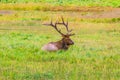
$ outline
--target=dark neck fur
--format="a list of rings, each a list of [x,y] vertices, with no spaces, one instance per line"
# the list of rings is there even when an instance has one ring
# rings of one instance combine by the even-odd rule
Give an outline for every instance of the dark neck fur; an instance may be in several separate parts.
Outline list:
[[[62,40],[55,42],[58,44],[56,46],[60,49],[64,49],[64,50],[68,49],[68,47],[64,41],[63,38]]]

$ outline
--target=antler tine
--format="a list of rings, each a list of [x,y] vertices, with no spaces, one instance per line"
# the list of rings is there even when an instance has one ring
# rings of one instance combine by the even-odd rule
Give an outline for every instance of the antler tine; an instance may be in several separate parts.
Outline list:
[[[68,20],[65,24],[64,18],[62,17],[61,16],[62,22],[56,22],[56,26],[57,24],[64,25],[65,26],[68,33],[72,31],[72,28],[70,31],[68,28]]]
[[[65,35],[61,32],[62,31],[58,29],[57,26],[58,23],[56,22],[54,25],[51,19],[51,21],[50,24],[44,24],[42,25],[53,26],[51,27],[55,28],[56,31],[62,35]]]
[[[76,35],[74,33],[72,34],[67,34],[70,36]]]
[[[66,28],[68,32],[68,33],[72,31],[72,28],[70,31],[68,28],[68,22],[67,20],[66,25],[63,18],[64,17],[60,17],[62,18],[63,26],[64,24]]]
[[[60,33],[61,35],[65,35],[61,32],[62,31],[57,28],[57,20],[55,24],[52,23],[52,19],[50,25],[51,26],[56,29],[56,31]]]

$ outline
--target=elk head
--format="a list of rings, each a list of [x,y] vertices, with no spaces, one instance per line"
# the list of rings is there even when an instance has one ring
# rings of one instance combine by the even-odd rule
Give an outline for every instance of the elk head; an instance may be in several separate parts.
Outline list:
[[[70,36],[73,36],[74,34],[72,34],[70,33],[72,30],[70,30],[68,29],[68,21],[65,23],[63,17],[60,18],[62,19],[62,22],[57,22],[53,24],[52,19],[51,21],[50,24],[43,24],[48,26],[52,26],[62,36],[62,39],[60,41],[57,41],[57,42],[51,42],[42,47],[42,50],[47,50],[47,51],[56,51],[57,50],[63,49],[65,50],[68,49],[70,45],[73,45],[74,43],[70,38]],[[57,25],[64,25],[67,31],[67,33],[65,34],[61,32],[61,30],[60,29],[58,29]],[[54,47],[52,48],[52,47]],[[53,49],[54,48],[54,49]]]

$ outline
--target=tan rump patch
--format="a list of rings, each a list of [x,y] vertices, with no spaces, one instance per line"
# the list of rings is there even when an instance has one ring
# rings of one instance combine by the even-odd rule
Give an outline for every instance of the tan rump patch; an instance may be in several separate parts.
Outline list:
[[[45,45],[41,48],[41,49],[45,51],[55,51],[59,49],[54,45],[52,44],[47,44]]]

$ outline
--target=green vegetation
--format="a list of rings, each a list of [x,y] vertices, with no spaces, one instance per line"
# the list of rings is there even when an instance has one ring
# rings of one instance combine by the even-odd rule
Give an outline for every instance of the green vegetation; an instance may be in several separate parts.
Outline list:
[[[32,2],[39,3],[37,2],[42,3],[47,3],[53,5],[69,5],[67,6],[71,5],[84,6],[107,6],[120,7],[120,1],[118,0],[1,0],[1,2],[6,3],[27,3]]]
[[[75,14],[74,17],[71,17],[72,12],[55,12],[29,11],[12,11],[14,12],[9,12],[9,14],[1,14],[0,17],[0,80],[119,80],[120,78],[120,26],[119,19],[108,21],[103,20],[104,22],[103,24],[102,22],[102,18],[99,22],[95,22],[99,20],[95,18],[92,22],[87,20],[87,21],[83,20],[81,21],[78,16],[80,14]],[[65,21],[67,17],[69,21],[69,26],[75,31],[73,31],[76,35],[71,37],[75,43],[75,45],[71,46],[69,50],[67,51],[47,52],[41,51],[41,47],[45,44],[51,41],[56,41],[62,38],[60,36],[52,27],[45,26],[41,24],[44,23],[48,23],[52,17],[55,22],[59,15],[65,15]]]
[[[61,10],[69,11],[69,10],[71,11],[76,10],[74,11],[81,10],[79,9],[83,6],[91,7],[120,7],[120,0],[0,0],[0,9],[5,10],[5,9],[9,9],[10,11],[10,9],[15,10],[42,10],[46,11],[50,10],[48,11],[55,10],[53,11],[58,10],[60,11]],[[85,8],[86,7],[84,7],[83,11]]]
[[[95,17],[91,19],[85,16],[93,16],[102,12],[106,11],[110,11],[112,9],[109,7],[113,7],[117,8],[120,7],[120,0],[0,0],[0,80],[119,80],[120,78],[120,21],[119,14],[116,19],[113,15],[106,19],[105,15],[100,18]],[[48,23],[51,19],[55,21],[61,16],[65,17],[65,20],[68,19],[70,28],[74,30],[73,32],[77,35],[71,37],[75,44],[76,45],[71,46],[69,50],[66,51],[48,52],[41,51],[41,47],[45,44],[52,41],[56,41],[62,38],[52,27],[41,25],[44,23]],[[81,14],[82,15],[87,18],[80,18]],[[61,25],[60,27],[64,31],[62,27]]]

